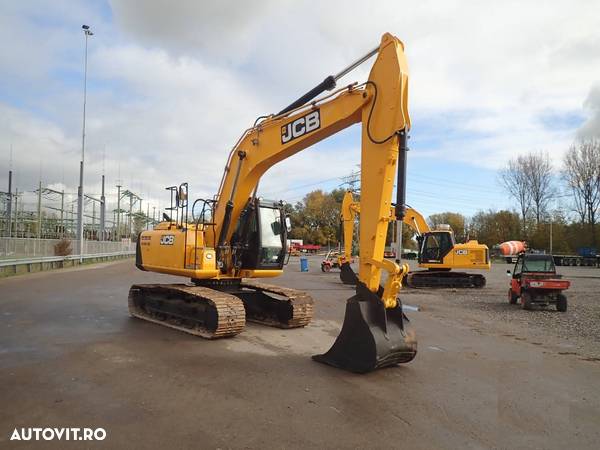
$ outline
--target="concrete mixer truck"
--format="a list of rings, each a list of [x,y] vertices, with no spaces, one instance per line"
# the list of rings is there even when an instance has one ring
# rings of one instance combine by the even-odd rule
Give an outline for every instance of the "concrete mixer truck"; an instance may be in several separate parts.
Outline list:
[[[505,262],[510,264],[516,261],[519,254],[525,252],[527,249],[527,242],[523,241],[507,241],[500,244],[493,249],[498,252],[498,256],[505,260]]]

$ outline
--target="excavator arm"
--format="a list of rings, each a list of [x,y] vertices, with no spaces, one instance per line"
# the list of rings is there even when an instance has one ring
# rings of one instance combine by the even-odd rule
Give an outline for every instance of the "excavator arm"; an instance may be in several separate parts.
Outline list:
[[[346,261],[351,261],[354,233],[354,226],[357,214],[360,213],[360,203],[354,201],[353,193],[351,191],[347,191],[343,197],[340,217],[342,224],[344,247],[344,257]]]
[[[341,89],[321,99],[267,118],[257,125],[245,131],[230,153],[217,196],[214,213],[215,233],[206,237],[208,246],[214,246],[224,274],[234,270],[230,255],[221,249],[228,249],[237,223],[250,198],[255,197],[259,181],[266,171],[279,162],[324,139],[358,122],[362,122],[361,179],[361,207],[362,211],[359,243],[361,255],[359,277],[372,292],[378,291],[382,268],[390,273],[394,282],[382,298],[387,308],[396,307],[396,298],[403,268],[390,265],[383,257],[393,186],[399,159],[406,156],[399,153],[406,152],[406,134],[410,127],[408,108],[408,70],[402,42],[391,34],[384,34],[367,83],[359,85],[354,84]],[[211,236],[215,236],[218,242],[211,242]],[[246,272],[246,276],[259,275]]]
[[[411,227],[418,235],[422,235],[426,233],[431,231],[429,226],[423,216],[417,211],[412,208],[407,207],[405,216],[403,220],[403,223]]]
[[[317,102],[305,103],[321,89],[316,88],[276,116],[270,117],[246,132],[231,152],[216,200],[215,218],[218,240],[215,244],[220,265],[228,272],[233,270],[232,258],[223,249],[231,248],[233,230],[249,200],[255,197],[259,180],[268,169],[279,162],[357,122],[362,123],[361,168],[361,184],[359,246],[360,256],[356,295],[347,300],[344,322],[341,331],[333,345],[325,354],[312,356],[316,361],[355,372],[367,372],[378,368],[411,361],[416,355],[416,337],[406,329],[405,317],[397,298],[404,277],[408,272],[408,265],[400,265],[383,258],[394,183],[397,177],[395,220],[403,220],[405,213],[405,195],[407,136],[410,125],[408,110],[408,68],[402,42],[387,32],[383,37],[367,82],[361,85],[351,85]],[[388,272],[385,286],[380,287],[382,271]]]
[[[347,191],[343,196],[340,218],[342,223],[344,246],[344,253],[343,257],[346,261],[350,261],[352,253],[352,246],[354,231],[354,226],[357,214],[360,214],[360,202],[355,201],[352,191]],[[412,229],[419,235],[432,231],[423,216],[417,211],[412,208],[407,206],[402,221]],[[395,205],[390,208],[389,222],[395,221]],[[356,283],[347,283],[351,285]]]

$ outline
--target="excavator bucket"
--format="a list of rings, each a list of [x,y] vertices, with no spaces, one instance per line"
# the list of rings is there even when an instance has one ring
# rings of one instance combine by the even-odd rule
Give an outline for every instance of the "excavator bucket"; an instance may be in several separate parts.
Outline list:
[[[358,278],[356,274],[352,269],[349,262],[345,261],[347,262],[342,263],[340,267],[340,278],[343,284],[352,285],[356,285],[358,281]]]
[[[371,292],[363,283],[358,282],[356,295],[347,300],[345,316],[341,331],[330,350],[324,354],[313,356],[313,360],[356,373],[366,373],[377,369],[411,361],[416,356],[417,344],[415,334],[407,329],[401,304],[392,309],[386,309],[378,294]]]

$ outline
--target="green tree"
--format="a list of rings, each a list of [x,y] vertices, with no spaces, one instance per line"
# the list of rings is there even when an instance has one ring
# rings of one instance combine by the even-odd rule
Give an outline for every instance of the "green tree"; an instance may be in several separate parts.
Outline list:
[[[449,212],[442,212],[444,213],[433,214],[428,217],[428,222],[433,229],[442,224],[448,224],[454,232],[456,241],[459,242],[463,242],[466,237],[466,217],[459,213]]]
[[[293,208],[290,214],[293,228],[289,238],[302,239],[307,243],[323,245],[336,245],[341,239],[340,212],[342,199],[345,191],[342,189],[336,189],[331,192],[327,193],[321,190],[316,190],[309,193],[305,196],[302,202],[298,202]]]
[[[600,141],[596,140],[589,140],[587,141],[581,141],[577,146],[573,145],[566,154],[564,160],[564,175],[569,187],[572,191],[576,209],[580,215],[582,223],[587,221],[588,227],[589,242],[592,246],[596,246],[596,231],[600,209]]]
[[[487,212],[481,211],[475,214],[471,220],[469,231],[469,238],[474,239],[491,247],[500,243],[511,240],[523,240],[524,237],[522,233],[521,220],[518,214],[513,211],[502,210],[497,212],[489,209]]]

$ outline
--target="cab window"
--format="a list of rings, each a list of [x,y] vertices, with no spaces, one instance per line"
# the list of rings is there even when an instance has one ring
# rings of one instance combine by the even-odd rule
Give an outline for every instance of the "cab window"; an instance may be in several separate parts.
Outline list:
[[[440,244],[437,236],[433,234],[429,234],[426,238],[423,248],[423,255],[425,260],[435,260],[439,259],[440,248]]]
[[[529,259],[524,262],[524,272],[554,272],[555,268],[554,263],[552,259],[548,258],[549,259]]]
[[[261,238],[260,261],[260,265],[279,264],[282,257],[283,259],[283,239],[282,235],[283,231],[281,213],[279,209],[260,207],[260,230]]]
[[[452,249],[453,245],[452,239],[450,233],[443,232],[439,233],[434,232],[427,235],[423,247],[423,260],[442,260],[448,252]]]
[[[515,265],[513,273],[513,277],[516,277],[521,275],[523,267],[523,258],[518,258],[518,259]]]

